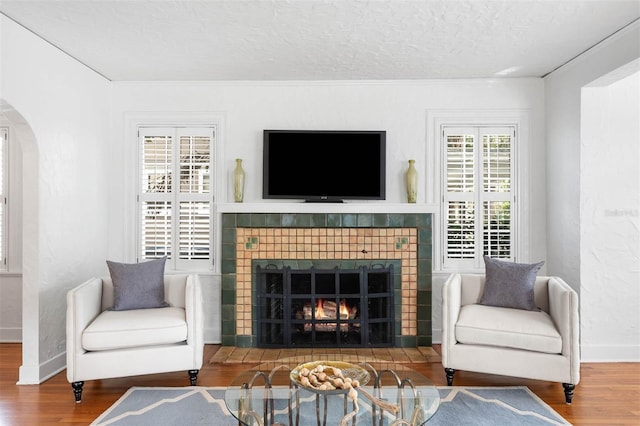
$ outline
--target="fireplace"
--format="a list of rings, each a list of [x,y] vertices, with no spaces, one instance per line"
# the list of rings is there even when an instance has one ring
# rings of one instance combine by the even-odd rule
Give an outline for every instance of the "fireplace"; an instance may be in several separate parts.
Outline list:
[[[259,308],[256,273],[256,266],[267,269],[274,263],[279,270],[289,266],[292,271],[313,269],[325,270],[338,268],[342,271],[357,270],[362,266],[373,269],[381,263],[386,267],[393,264],[393,313],[392,342],[395,347],[431,346],[431,213],[222,213],[222,250],[221,257],[222,287],[221,291],[222,345],[243,347],[259,347],[258,334],[263,332],[258,325],[258,312]],[[333,319],[316,317],[316,325],[307,325],[317,330],[323,327],[331,328],[333,323],[344,329],[353,320],[358,320],[361,312],[352,318]],[[310,300],[306,315],[318,307],[317,297],[313,309]],[[323,300],[321,307],[331,309],[334,305]],[[347,296],[339,299],[334,296],[333,302],[339,304]],[[267,332],[278,334],[277,326]],[[322,340],[323,336],[316,335],[316,339]],[[305,307],[303,303],[302,309],[304,318]]]
[[[386,266],[378,265],[373,268],[362,266],[356,269],[343,269],[336,267],[332,269],[293,269],[289,267],[280,268],[273,266],[264,268],[258,265],[256,269],[257,315],[257,338],[259,347],[388,347],[394,344],[394,298],[393,265]]]

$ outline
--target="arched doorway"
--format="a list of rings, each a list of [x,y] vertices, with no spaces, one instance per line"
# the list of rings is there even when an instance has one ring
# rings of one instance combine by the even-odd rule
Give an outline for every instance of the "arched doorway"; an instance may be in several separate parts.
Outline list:
[[[39,159],[36,138],[29,124],[23,116],[4,100],[0,99],[0,116],[3,122],[8,124],[11,136],[21,152],[21,164],[11,165],[22,170],[14,175],[21,180],[22,196],[20,220],[21,236],[22,260],[21,270],[22,310],[22,364],[20,368],[18,384],[40,384],[40,360],[39,311],[40,307],[39,276],[39,240],[38,193]]]

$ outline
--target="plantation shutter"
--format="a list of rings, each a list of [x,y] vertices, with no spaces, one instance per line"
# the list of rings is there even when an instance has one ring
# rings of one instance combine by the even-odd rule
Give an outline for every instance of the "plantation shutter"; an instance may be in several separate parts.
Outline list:
[[[443,266],[447,268],[480,268],[482,264],[482,255],[487,255],[494,258],[513,259],[513,190],[513,153],[515,134],[513,127],[451,127],[445,126],[442,133],[444,149],[444,161],[445,177],[443,181],[444,252]]]
[[[211,136],[199,134],[189,134],[182,131],[178,134],[179,148],[179,169],[180,185],[178,194],[179,212],[179,260],[210,260],[211,232],[211,187],[210,183],[211,159]]]
[[[475,135],[459,132],[446,136],[446,161],[447,165],[446,172],[446,215],[448,224],[447,231],[447,256],[451,259],[473,259],[475,255],[475,183],[476,179],[475,166]]]
[[[140,210],[140,230],[139,259],[149,259],[168,256],[174,269],[210,267],[212,262],[212,167],[214,128],[142,128],[139,130],[141,183],[139,198]]]
[[[513,196],[512,185],[513,175],[512,158],[514,134],[513,130],[507,129],[481,129],[482,145],[483,152],[482,157],[483,189],[480,194],[483,204],[483,227],[482,231],[483,239],[482,243],[483,254],[493,258],[498,258],[514,260],[513,248],[513,231],[512,214]]]

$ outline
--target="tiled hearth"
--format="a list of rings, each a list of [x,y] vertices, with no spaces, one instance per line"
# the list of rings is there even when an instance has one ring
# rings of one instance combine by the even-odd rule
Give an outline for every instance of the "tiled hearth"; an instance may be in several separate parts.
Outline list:
[[[371,265],[381,261],[391,261],[400,265],[396,280],[395,305],[396,330],[395,347],[431,346],[431,214],[351,214],[223,213],[222,218],[222,332],[223,345],[253,348],[256,344],[256,299],[252,286],[256,264],[264,265],[273,261],[296,268],[324,268],[336,266],[346,268]]]
[[[316,359],[338,358],[343,361],[357,363],[369,361],[373,359],[377,360],[390,361],[394,363],[420,363],[427,362],[432,363],[441,362],[441,356],[434,348],[423,346],[418,347],[390,348],[332,348],[274,349],[252,348],[240,348],[232,346],[225,346],[219,348],[209,361],[210,363],[231,364],[245,363],[254,365],[263,362],[271,362],[283,359],[294,359],[298,358],[301,363],[312,357]]]

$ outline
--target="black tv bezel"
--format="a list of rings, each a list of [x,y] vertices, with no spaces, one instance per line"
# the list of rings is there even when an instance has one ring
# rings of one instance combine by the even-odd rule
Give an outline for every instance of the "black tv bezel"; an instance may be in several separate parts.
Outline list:
[[[301,200],[308,202],[316,202],[339,203],[345,200],[359,200],[363,201],[376,200],[386,200],[386,130],[291,130],[265,129],[263,132],[263,184],[262,199]],[[274,133],[324,134],[330,135],[333,134],[374,134],[379,136],[380,161],[378,165],[378,196],[368,195],[359,196],[334,194],[320,195],[298,194],[278,194],[274,195],[269,193],[269,152],[270,136]],[[354,158],[355,161],[359,160]]]

